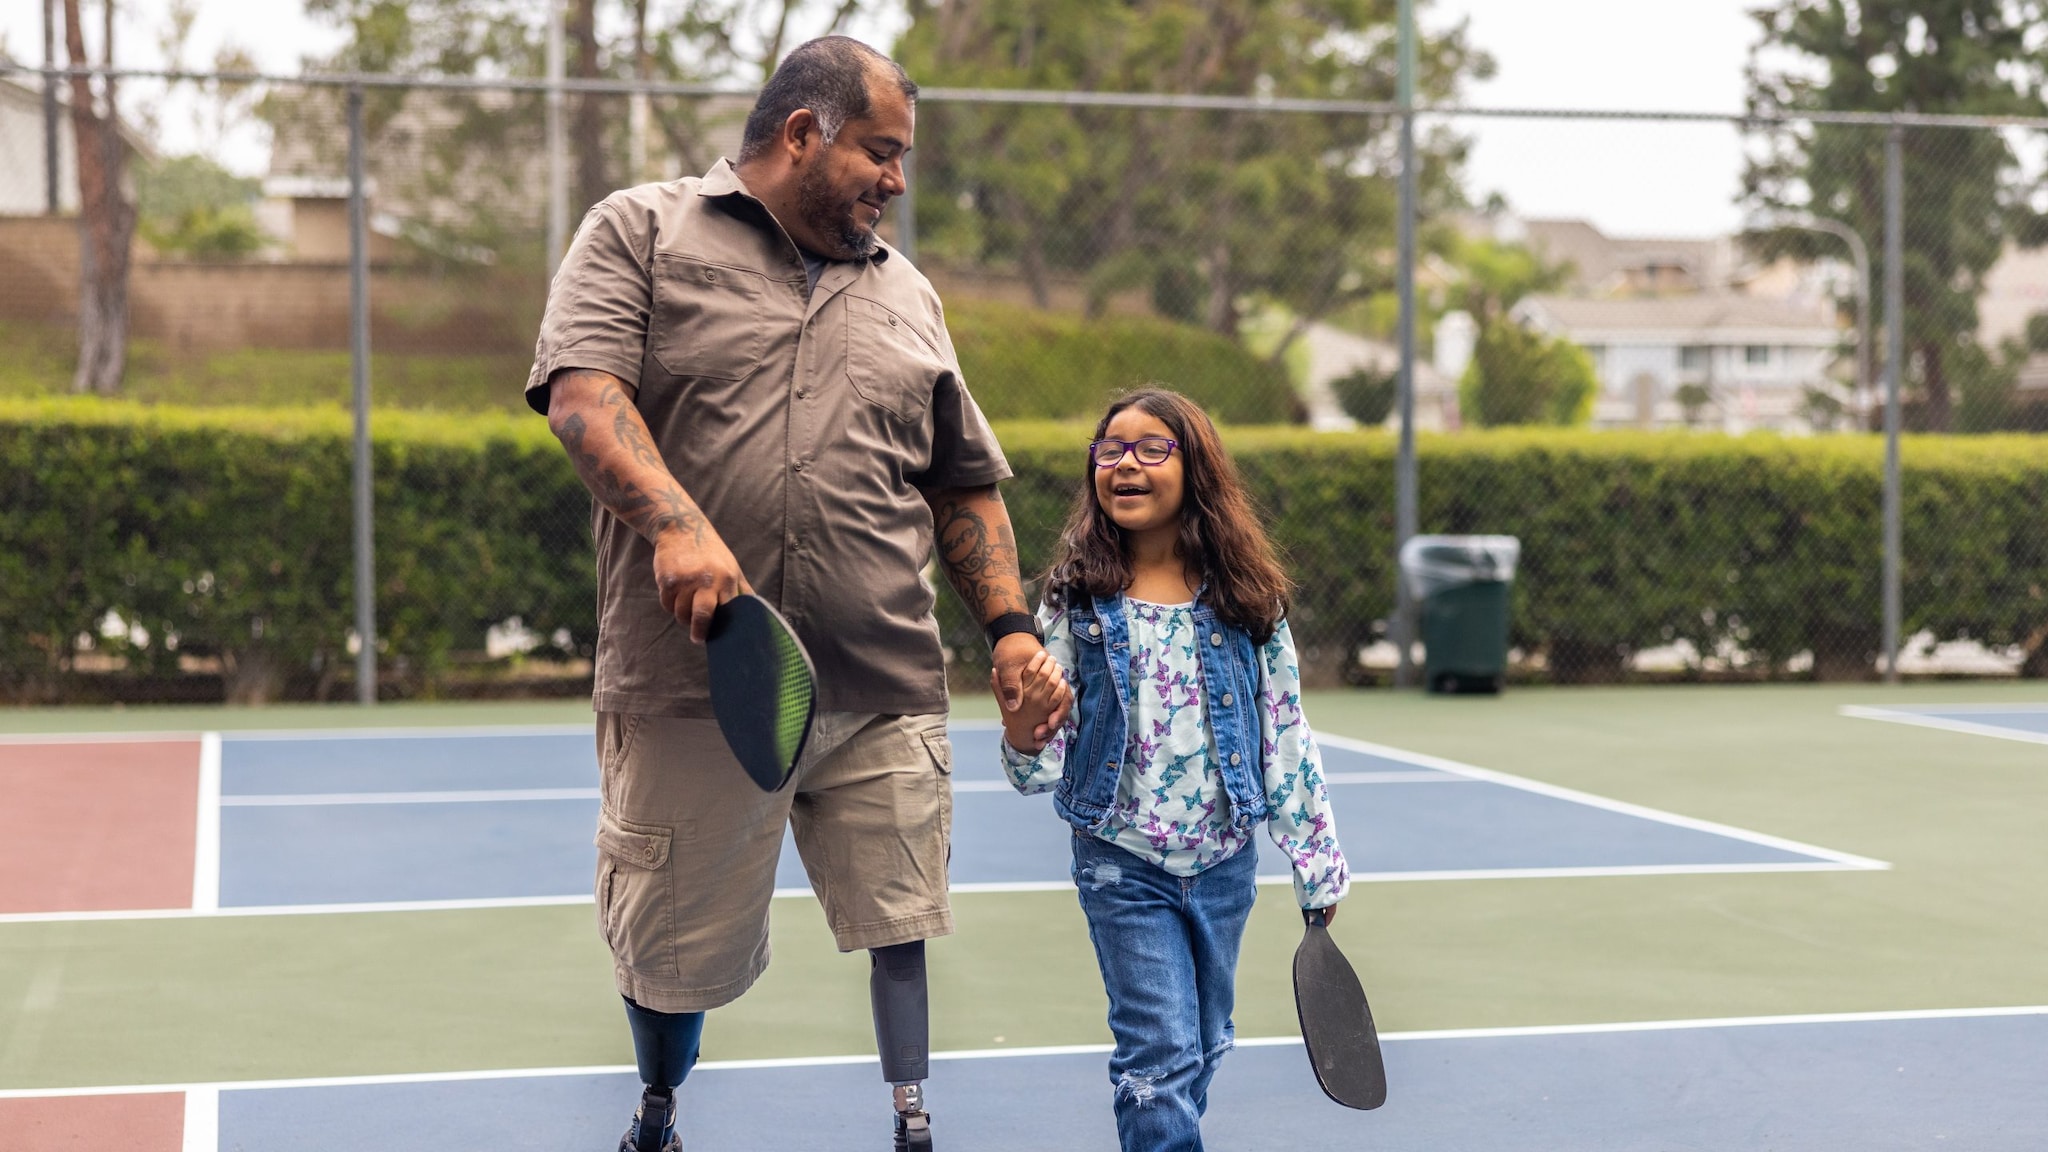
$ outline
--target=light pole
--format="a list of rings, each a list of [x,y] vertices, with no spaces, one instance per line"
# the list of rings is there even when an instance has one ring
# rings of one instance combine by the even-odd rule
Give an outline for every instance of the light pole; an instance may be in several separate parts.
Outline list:
[[[1850,249],[1857,273],[1857,346],[1856,391],[1859,407],[1859,417],[1867,427],[1869,407],[1872,402],[1870,372],[1870,320],[1871,298],[1870,263],[1866,244],[1856,231],[1837,221],[1818,217],[1774,221],[1772,226],[1824,233],[1843,240]]]

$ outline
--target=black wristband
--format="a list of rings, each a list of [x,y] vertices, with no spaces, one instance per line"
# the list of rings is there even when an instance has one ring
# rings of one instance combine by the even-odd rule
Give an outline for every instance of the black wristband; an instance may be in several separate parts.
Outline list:
[[[1019,633],[1027,633],[1042,642],[1043,638],[1036,619],[1032,614],[1024,612],[1009,612],[1001,615],[986,625],[985,632],[991,648],[1004,636]]]

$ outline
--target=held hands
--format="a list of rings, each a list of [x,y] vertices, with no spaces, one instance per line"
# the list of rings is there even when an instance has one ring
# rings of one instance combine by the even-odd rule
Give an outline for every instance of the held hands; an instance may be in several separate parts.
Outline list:
[[[705,643],[711,618],[716,607],[740,593],[752,591],[730,550],[707,523],[694,533],[678,527],[661,532],[655,540],[654,575],[663,608],[689,629],[692,642]]]
[[[1035,639],[1022,633],[1003,637],[996,646],[990,684],[1001,708],[1006,740],[1016,750],[1030,755],[1040,751],[1064,722],[1074,699],[1060,667]]]

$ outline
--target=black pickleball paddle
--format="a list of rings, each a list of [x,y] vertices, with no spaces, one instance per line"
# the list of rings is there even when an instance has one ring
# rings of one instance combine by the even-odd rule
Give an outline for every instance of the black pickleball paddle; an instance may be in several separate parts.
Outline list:
[[[1328,932],[1326,914],[1321,910],[1305,910],[1306,931],[1294,957],[1293,972],[1298,1019],[1308,1056],[1320,1087],[1332,1100],[1347,1107],[1368,1110],[1380,1107],[1388,1097],[1385,1071],[1372,1014],[1360,981]]]
[[[742,593],[718,607],[711,620],[707,640],[711,701],[715,717],[734,755],[750,777],[763,791],[776,792],[789,783],[809,736],[816,705],[816,676],[811,660],[785,619],[765,599]]]

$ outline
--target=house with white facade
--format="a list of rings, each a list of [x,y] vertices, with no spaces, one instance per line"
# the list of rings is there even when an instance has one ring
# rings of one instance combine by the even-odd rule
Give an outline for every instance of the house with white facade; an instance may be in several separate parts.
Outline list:
[[[1514,308],[1513,318],[1537,331],[1574,342],[1590,354],[1600,383],[1593,419],[1595,427],[1710,427],[1737,433],[1758,428],[1804,433],[1828,426],[1816,413],[1813,394],[1829,396],[1848,408],[1854,399],[1836,377],[1838,364],[1853,359],[1853,332],[1843,327],[1831,302],[1770,299],[1723,292],[1690,295],[1623,298],[1528,297]]]

